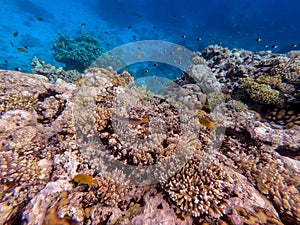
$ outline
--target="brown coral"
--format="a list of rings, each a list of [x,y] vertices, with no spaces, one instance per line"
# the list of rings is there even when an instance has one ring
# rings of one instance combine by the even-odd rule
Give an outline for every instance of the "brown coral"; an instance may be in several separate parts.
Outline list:
[[[231,138],[226,140],[223,147],[222,152],[232,160],[240,172],[245,175],[250,182],[257,185],[259,191],[264,194],[274,203],[275,207],[279,210],[282,217],[287,221],[298,221],[300,217],[299,207],[300,201],[300,195],[298,190],[300,173],[292,164],[286,163],[281,160],[276,153],[267,152],[267,147],[263,145],[259,147],[251,145],[243,144]]]
[[[180,209],[196,217],[204,214],[208,214],[213,217],[220,218],[225,212],[226,205],[225,200],[229,198],[230,190],[226,188],[232,181],[228,175],[224,173],[220,165],[212,164],[202,170],[199,165],[202,158],[198,157],[188,162],[179,172],[163,185],[163,187],[170,197]]]
[[[66,71],[61,67],[54,66],[50,64],[48,64],[44,61],[39,60],[36,56],[32,60],[31,65],[31,69],[32,73],[42,75],[48,78],[51,83],[55,83],[56,80],[60,78],[67,82],[72,83],[76,81],[80,75],[80,73],[76,70],[70,70]]]

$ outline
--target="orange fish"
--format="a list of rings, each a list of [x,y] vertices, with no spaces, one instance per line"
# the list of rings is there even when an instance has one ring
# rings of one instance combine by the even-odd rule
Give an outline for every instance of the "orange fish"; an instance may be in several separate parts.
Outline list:
[[[57,46],[61,46],[62,45],[61,41],[58,40],[55,42]]]
[[[215,129],[216,127],[214,123],[210,119],[202,117],[203,118],[199,118],[199,120],[200,124],[210,129]]]
[[[91,186],[94,185],[98,185],[98,181],[91,176],[84,174],[79,174],[77,175],[72,179],[76,182],[80,184],[86,184]]]
[[[139,118],[133,118],[121,117],[116,118],[120,121],[125,122],[126,122],[131,125],[135,125],[133,126],[139,125],[144,123],[148,123],[149,121],[149,119],[147,118],[137,119]]]
[[[20,47],[16,49],[19,51],[25,53],[29,52],[28,51],[27,49]]]

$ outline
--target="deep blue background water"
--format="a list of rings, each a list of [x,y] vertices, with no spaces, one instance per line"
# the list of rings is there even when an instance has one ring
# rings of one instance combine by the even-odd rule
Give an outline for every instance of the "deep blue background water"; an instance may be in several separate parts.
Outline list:
[[[299,49],[300,43],[300,1],[296,0],[199,0],[192,1],[150,0],[56,0],[49,1],[26,0],[0,0],[0,36],[1,40],[0,51],[0,69],[12,69],[19,68],[23,71],[29,72],[31,59],[36,55],[42,60],[55,65],[61,65],[54,60],[52,47],[59,33],[72,37],[76,37],[81,33],[88,33],[98,38],[107,50],[132,41],[148,39],[159,39],[180,44],[192,50],[200,51],[205,47],[211,44],[219,44],[231,48],[242,48],[253,51],[264,50],[270,50],[283,53],[293,49]],[[17,47],[28,46],[28,53],[18,52]],[[18,32],[18,37],[13,36],[14,32]],[[278,45],[275,50],[271,45]],[[297,44],[296,48],[291,45]],[[258,37],[261,41],[257,42]]]

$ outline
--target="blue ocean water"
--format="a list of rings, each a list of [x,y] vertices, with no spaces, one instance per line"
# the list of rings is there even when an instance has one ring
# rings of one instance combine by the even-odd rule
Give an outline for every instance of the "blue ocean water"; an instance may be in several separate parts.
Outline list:
[[[55,61],[53,46],[59,35],[66,35],[74,38],[83,33],[91,35],[100,40],[103,47],[108,51],[120,45],[139,40],[162,40],[172,42],[183,46],[193,51],[200,51],[208,45],[217,44],[231,48],[242,48],[253,51],[268,50],[275,52],[284,53],[291,50],[299,50],[300,42],[300,1],[296,0],[198,0],[191,1],[151,0],[56,0],[49,1],[28,0],[0,0],[1,4],[0,13],[0,68],[30,72],[30,65],[32,58],[36,56],[45,61],[54,65],[64,65]]]

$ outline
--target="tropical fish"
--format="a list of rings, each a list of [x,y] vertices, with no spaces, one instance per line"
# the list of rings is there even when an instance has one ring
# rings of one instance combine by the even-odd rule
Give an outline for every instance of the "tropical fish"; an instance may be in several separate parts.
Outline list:
[[[44,21],[44,18],[40,17],[37,17],[37,20],[40,21]]]
[[[25,48],[20,47],[16,49],[19,51],[25,53],[27,53],[29,51]]]
[[[62,45],[61,41],[58,40],[55,42],[57,46],[61,46]]]
[[[209,103],[205,103],[203,107],[203,109],[209,110],[209,112],[212,108],[210,104]]]
[[[128,124],[136,126],[137,125],[143,124],[144,123],[148,123],[149,121],[149,119],[148,118],[144,118],[140,119],[136,118],[120,117],[117,117],[118,120],[123,122],[127,122]]]
[[[136,57],[139,58],[143,57],[142,56],[142,53],[137,53]]]
[[[91,186],[94,185],[98,185],[98,181],[91,176],[84,174],[79,174],[77,175],[72,179],[76,182],[80,184],[86,184]]]
[[[18,36],[18,32],[14,32],[13,35],[13,37],[17,37]]]
[[[214,123],[210,119],[203,117],[201,118],[199,118],[199,123],[204,126],[210,129],[215,129],[216,127]]]

